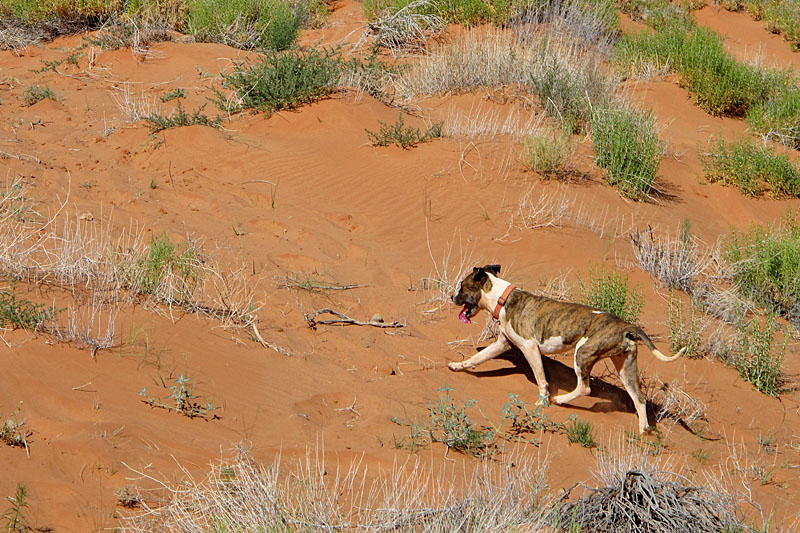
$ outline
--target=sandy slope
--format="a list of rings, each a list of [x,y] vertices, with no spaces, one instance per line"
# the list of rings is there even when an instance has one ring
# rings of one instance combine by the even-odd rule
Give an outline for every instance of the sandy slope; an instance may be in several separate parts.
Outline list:
[[[513,356],[490,362],[473,374],[451,374],[445,364],[471,354],[483,323],[460,325],[451,306],[431,314],[433,291],[421,290],[421,279],[436,275],[448,253],[451,272],[464,257],[468,265],[500,261],[512,280],[530,289],[561,275],[586,279],[592,264],[630,264],[630,278],[646,295],[642,323],[665,347],[667,297],[636,267],[624,232],[649,225],[673,232],[687,216],[696,235],[706,243],[751,223],[770,224],[798,200],[747,199],[736,190],[701,182],[697,148],[712,136],[744,133],[743,121],[706,116],[672,80],[639,83],[628,90],[655,111],[670,149],[658,176],[667,196],[652,203],[627,202],[601,180],[588,145],[581,146],[577,166],[588,178],[566,186],[542,182],[516,164],[517,144],[505,138],[475,144],[448,138],[407,150],[369,147],[365,130],[396,119],[398,112],[366,96],[358,100],[343,94],[290,113],[238,116],[218,130],[198,126],[171,130],[152,138],[144,123],[127,123],[117,104],[123,89],[155,106],[159,96],[179,86],[186,90],[185,108],[194,109],[212,95],[202,72],[217,73],[244,53],[218,45],[166,43],[155,46],[156,56],[141,62],[124,50],[98,53],[90,69],[85,47],[77,68],[34,74],[44,60],[61,59],[82,41],[72,37],[16,54],[0,53],[1,149],[23,158],[0,160],[5,176],[24,180],[41,206],[52,209],[65,198],[73,215],[91,213],[94,224],[143,228],[147,235],[202,238],[204,252],[245,263],[259,284],[261,330],[266,338],[292,350],[292,358],[260,347],[248,338],[191,315],[171,320],[142,308],[126,309],[116,326],[121,347],[96,354],[61,345],[53,346],[24,332],[8,333],[0,357],[0,410],[5,416],[20,400],[32,434],[29,459],[23,450],[0,446],[0,494],[10,495],[18,482],[29,487],[33,524],[63,531],[95,530],[117,524],[114,491],[137,477],[126,465],[176,479],[183,475],[178,464],[197,474],[241,440],[250,443],[255,458],[269,463],[279,453],[292,457],[324,440],[325,450],[342,463],[363,453],[366,463],[387,466],[409,454],[391,445],[409,431],[391,422],[392,417],[423,421],[439,387],[450,385],[459,399],[473,398],[496,423],[510,391],[532,402],[536,396],[535,381],[521,358]],[[776,400],[759,394],[734,371],[713,360],[685,360],[666,366],[641,350],[639,367],[648,379],[683,382],[686,391],[709,403],[705,441],[676,426],[666,435],[667,453],[695,468],[723,463],[729,452],[726,442],[743,442],[755,456],[760,438],[775,435],[778,454],[762,458],[776,473],[756,494],[781,524],[793,519],[800,486],[795,473],[800,397],[796,391]],[[546,414],[559,423],[574,414],[596,425],[600,442],[609,442],[636,426],[634,412],[616,378],[606,373],[574,407],[551,407]],[[137,394],[143,387],[155,394],[157,375],[190,375],[202,395],[219,407],[220,420],[193,420],[145,405]],[[798,63],[786,44],[739,15],[705,9],[698,14],[700,22],[730,35],[730,48],[739,55],[762,43],[765,62],[782,66]],[[532,187],[534,199],[544,191],[567,195],[600,231],[579,223],[535,230],[509,229],[510,216]],[[558,435],[549,442],[551,484],[558,489],[589,478],[593,454]],[[367,327],[307,327],[302,312],[330,306],[365,321],[375,314],[408,324],[399,334]],[[356,2],[341,2],[329,28],[307,33],[303,42],[357,40]],[[279,289],[276,279],[289,274],[364,287],[342,292]],[[575,380],[568,355],[545,361],[554,395],[573,389]],[[434,118],[453,105],[467,110],[485,94],[423,101]],[[21,94],[29,83],[52,86],[60,100],[22,106]],[[444,448],[435,446],[421,454],[426,462],[441,464]],[[796,346],[790,342],[785,368],[798,372]],[[705,466],[690,456],[698,448],[709,454]],[[52,292],[31,293],[46,302]],[[174,103],[159,104],[166,113]]]

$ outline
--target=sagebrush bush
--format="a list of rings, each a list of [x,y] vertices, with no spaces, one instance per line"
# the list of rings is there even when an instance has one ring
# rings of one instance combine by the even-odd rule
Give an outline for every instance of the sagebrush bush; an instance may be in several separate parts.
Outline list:
[[[663,152],[663,146],[656,133],[655,126],[656,120],[652,112],[630,109],[620,106],[596,109],[592,118],[592,135],[596,164],[607,171],[606,180],[617,188],[622,195],[638,200],[648,197],[653,191],[653,185]]]
[[[731,265],[737,289],[742,295],[767,309],[787,318],[796,328],[800,328],[800,228],[794,214],[789,212],[781,225],[768,229],[761,226],[753,226],[746,232],[733,232],[731,239],[725,245],[725,258]]]
[[[613,314],[626,321],[633,323],[637,321],[643,305],[643,297],[641,291],[630,289],[627,275],[624,275],[615,269],[608,271],[602,265],[590,270],[588,286],[579,279],[582,303]]]
[[[769,186],[771,193],[776,197],[800,195],[800,166],[791,161],[786,154],[779,154],[770,146],[754,143],[745,139],[736,140],[728,143],[724,139],[720,139],[708,154],[701,153],[701,160],[707,179],[712,182],[720,182],[738,187],[743,193],[752,196],[760,196],[765,190],[765,183]]]
[[[755,9],[760,9],[762,18],[766,24],[769,31],[782,34],[785,39],[790,42],[795,51],[800,50],[800,0],[767,0],[765,1],[747,2],[751,4],[762,4]]]
[[[575,145],[568,133],[557,131],[539,131],[524,138],[521,156],[522,163],[528,168],[546,177],[556,177],[564,172],[575,149]]]
[[[52,89],[46,86],[30,85],[26,89],[23,95],[24,105],[31,106],[45,99],[49,99],[56,101],[56,96]]]
[[[290,110],[325,97],[334,91],[342,71],[344,64],[337,50],[311,48],[306,51],[288,51],[284,52],[268,51],[256,61],[248,63],[237,62],[232,71],[221,73],[222,87],[230,91],[229,95],[215,88],[216,97],[215,102],[223,111],[234,112],[246,109],[254,109],[270,113],[279,110]]]
[[[400,112],[398,119],[394,124],[388,124],[378,120],[380,127],[378,132],[374,132],[367,129],[365,130],[369,139],[371,144],[375,146],[387,146],[391,144],[396,144],[400,146],[404,149],[408,149],[417,145],[442,136],[442,122],[438,122],[434,123],[423,132],[418,128],[404,125],[403,114],[404,113]]]

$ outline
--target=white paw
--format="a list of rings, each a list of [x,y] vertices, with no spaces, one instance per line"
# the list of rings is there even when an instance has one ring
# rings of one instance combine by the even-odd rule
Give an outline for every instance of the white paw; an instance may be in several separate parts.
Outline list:
[[[563,395],[559,395],[552,399],[555,404],[561,405],[567,402],[567,398]]]
[[[448,363],[448,366],[451,371],[458,371],[463,370],[464,366],[463,363],[459,363],[451,362],[452,363]]]

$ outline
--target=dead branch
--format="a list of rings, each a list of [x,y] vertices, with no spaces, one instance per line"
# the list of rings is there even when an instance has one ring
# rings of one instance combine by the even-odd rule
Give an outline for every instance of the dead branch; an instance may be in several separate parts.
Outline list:
[[[395,321],[387,323],[380,319],[372,319],[368,321],[361,321],[351,318],[344,314],[329,308],[325,308],[314,311],[311,315],[303,313],[310,328],[315,329],[318,324],[324,324],[329,325],[338,324],[364,326],[371,326],[381,328],[398,328],[405,327],[405,324]],[[320,320],[316,320],[316,317],[325,313],[334,315],[339,318],[334,319]]]
[[[261,335],[254,321],[252,325],[254,337],[263,347],[271,349],[283,355],[292,357],[294,355],[288,350],[276,344],[265,341]]]

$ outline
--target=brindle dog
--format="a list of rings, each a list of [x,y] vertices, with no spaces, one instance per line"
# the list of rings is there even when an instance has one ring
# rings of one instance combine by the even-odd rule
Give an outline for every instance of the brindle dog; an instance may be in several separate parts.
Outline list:
[[[463,307],[458,317],[466,323],[483,308],[501,322],[497,340],[467,360],[447,365],[451,370],[458,371],[474,367],[505,352],[512,343],[520,349],[531,367],[539,388],[539,405],[548,405],[550,394],[541,359],[541,354],[559,353],[574,349],[574,367],[577,377],[577,386],[574,391],[554,397],[555,404],[565,404],[590,393],[589,377],[593,367],[600,359],[609,357],[618,371],[626,390],[633,401],[639,420],[639,429],[642,434],[648,430],[645,400],[641,390],[637,366],[637,341],[643,342],[659,360],[669,362],[678,359],[686,348],[669,357],[657,350],[652,341],[640,327],[625,321],[612,314],[582,304],[563,302],[535,295],[514,287],[508,282],[499,278],[500,264],[477,267],[462,280],[458,293],[452,297],[454,303]]]

